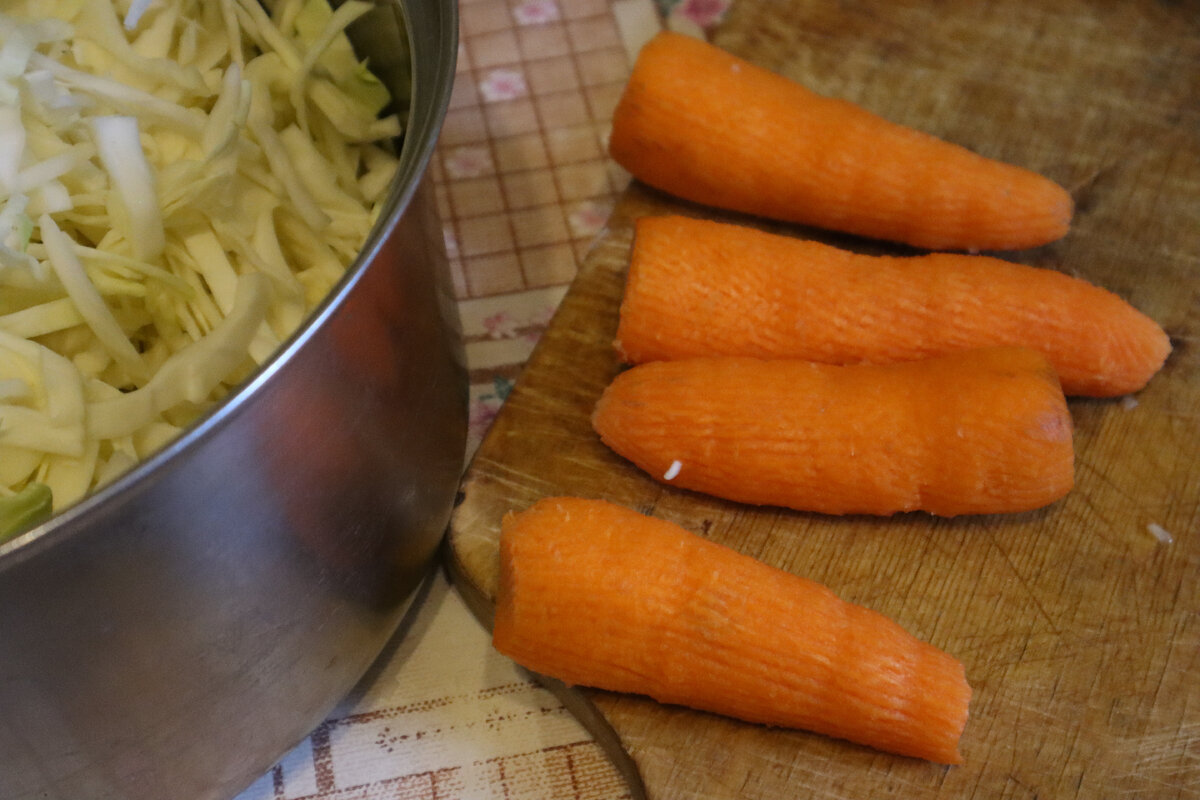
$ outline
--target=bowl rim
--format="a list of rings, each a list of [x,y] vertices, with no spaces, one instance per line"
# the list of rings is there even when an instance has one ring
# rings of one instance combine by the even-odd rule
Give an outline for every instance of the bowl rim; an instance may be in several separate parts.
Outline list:
[[[224,398],[197,418],[177,437],[109,483],[29,529],[0,544],[0,577],[10,567],[61,541],[83,533],[81,521],[100,507],[119,503],[145,486],[154,476],[171,469],[189,452],[229,423],[271,377],[285,367],[342,306],[380,250],[393,227],[409,206],[428,172],[449,105],[456,70],[459,30],[459,15],[456,0],[377,0],[376,8],[392,8],[407,40],[411,94],[395,175],[391,178],[385,201],[358,254],[324,298],[275,352]],[[439,18],[429,20],[442,34],[429,40],[413,35],[413,6],[418,6]],[[447,52],[426,59],[429,50],[441,47],[444,41]]]

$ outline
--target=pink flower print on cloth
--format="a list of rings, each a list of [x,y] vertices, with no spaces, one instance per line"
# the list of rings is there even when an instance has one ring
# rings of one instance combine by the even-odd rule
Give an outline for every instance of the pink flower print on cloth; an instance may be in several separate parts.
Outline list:
[[[483,319],[482,324],[491,339],[513,338],[516,336],[518,325],[515,319],[507,311],[500,311]]]
[[[610,205],[590,201],[586,201],[574,207],[569,213],[568,220],[572,234],[578,238],[593,237],[600,233],[611,212]]]
[[[448,175],[454,179],[481,177],[496,172],[490,152],[485,146],[462,146],[454,149],[444,156],[444,167]]]
[[[669,17],[685,19],[704,29],[708,29],[722,22],[731,4],[731,0],[660,0],[663,8]]]
[[[552,0],[527,0],[513,9],[514,18],[519,25],[533,25],[542,24],[558,20],[560,16],[560,11],[557,3]]]
[[[496,102],[510,100],[526,95],[528,91],[524,75],[518,70],[501,68],[492,70],[487,73],[479,85],[480,92],[486,102]]]

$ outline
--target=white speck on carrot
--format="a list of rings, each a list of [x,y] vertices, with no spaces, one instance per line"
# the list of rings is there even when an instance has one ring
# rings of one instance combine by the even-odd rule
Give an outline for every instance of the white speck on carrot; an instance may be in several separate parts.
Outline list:
[[[663,476],[663,479],[669,481],[674,479],[679,473],[682,467],[682,462],[678,460],[673,460],[671,464]]]
[[[1157,523],[1151,523],[1147,524],[1147,530],[1157,539],[1164,544],[1170,544],[1174,541],[1171,533]]]

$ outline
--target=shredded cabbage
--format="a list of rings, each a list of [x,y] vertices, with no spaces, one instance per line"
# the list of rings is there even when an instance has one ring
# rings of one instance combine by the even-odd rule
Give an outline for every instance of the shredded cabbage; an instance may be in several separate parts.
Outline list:
[[[383,113],[388,104],[405,105],[408,96],[393,98],[352,50],[344,29],[372,8],[369,2],[347,0],[333,10],[326,0],[279,0],[264,7],[258,0],[7,0],[0,15],[0,542],[107,483],[171,439],[260,365],[298,326],[362,247],[396,164],[393,146],[403,127],[400,115]]]

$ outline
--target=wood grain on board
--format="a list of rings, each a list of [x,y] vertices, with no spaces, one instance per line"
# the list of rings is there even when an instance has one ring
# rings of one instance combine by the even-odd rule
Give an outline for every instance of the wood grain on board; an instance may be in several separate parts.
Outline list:
[[[668,211],[734,221],[872,252],[889,251],[887,245],[715,212],[633,185],[622,199],[469,468],[448,537],[448,565],[464,595],[486,621],[496,589],[496,540],[502,515],[553,493],[605,498],[666,519],[780,567],[823,582],[842,597],[878,610],[963,661],[975,692],[962,746],[966,764],[944,768],[803,732],[770,729],[629,696],[581,688],[560,690],[631,778],[635,792],[654,798],[1200,797],[1200,5],[1195,3],[855,2],[737,2],[713,42],[820,91],[857,102],[884,116],[1047,175],[1071,190],[1078,207],[1073,230],[1059,243],[1002,257],[1077,274],[1118,293],[1165,326],[1175,347],[1163,370],[1134,398],[1071,401],[1077,451],[1077,487],[1063,500],[1039,511],[1008,516],[940,519],[921,514],[838,518],[730,503],[660,485],[600,444],[588,421],[595,399],[620,368],[612,348],[634,217]]]

